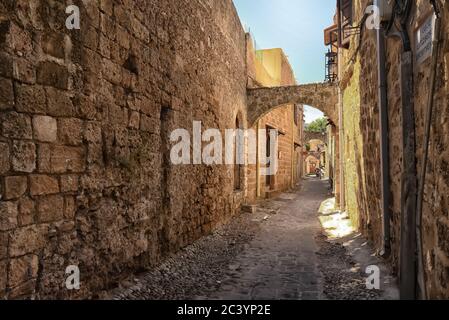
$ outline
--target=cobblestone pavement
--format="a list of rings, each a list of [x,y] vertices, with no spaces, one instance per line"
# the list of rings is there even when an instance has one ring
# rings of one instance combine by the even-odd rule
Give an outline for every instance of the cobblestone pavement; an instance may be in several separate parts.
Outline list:
[[[303,181],[301,190],[290,193],[284,193],[275,199],[261,202],[255,214],[243,214],[215,232],[170,258],[154,270],[123,282],[120,287],[104,295],[105,299],[183,299],[280,300],[351,299],[379,299],[382,293],[367,292],[364,286],[364,278],[360,268],[354,268],[358,265],[348,254],[348,250],[340,243],[328,240],[324,233],[318,218],[319,205],[328,197],[328,182],[311,179]]]
[[[305,181],[301,192],[284,194],[268,204],[278,207],[276,215],[270,215],[269,219],[262,226],[260,231],[246,249],[236,258],[221,287],[217,292],[208,297],[214,299],[253,299],[257,300],[302,299],[321,299],[322,286],[316,253],[318,249],[315,239],[316,235],[320,230],[320,226],[317,216],[317,212],[327,193],[327,184],[323,181]]]

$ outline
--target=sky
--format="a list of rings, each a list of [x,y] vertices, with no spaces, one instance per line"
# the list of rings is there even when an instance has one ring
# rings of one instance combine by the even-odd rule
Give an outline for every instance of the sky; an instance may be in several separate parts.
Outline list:
[[[288,57],[294,71],[296,79],[301,83],[323,82],[325,77],[325,53],[327,49],[324,44],[323,30],[331,25],[336,5],[336,0],[233,0],[243,25],[251,32],[256,41],[257,49],[282,48]],[[306,124],[324,115],[316,109],[305,107]]]

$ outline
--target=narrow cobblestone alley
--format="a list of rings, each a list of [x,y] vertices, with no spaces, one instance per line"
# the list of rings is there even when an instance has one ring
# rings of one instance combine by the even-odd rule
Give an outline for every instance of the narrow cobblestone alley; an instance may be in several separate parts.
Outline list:
[[[278,207],[278,214],[272,216],[262,226],[260,231],[246,249],[235,260],[227,277],[219,291],[209,297],[214,299],[237,300],[244,299],[267,300],[290,299],[319,299],[322,291],[321,278],[316,253],[318,249],[315,239],[316,235],[320,230],[320,225],[316,215],[321,203],[325,199],[327,192],[327,186],[325,181],[310,181],[306,180],[301,193],[285,193],[270,204]]]
[[[140,0],[26,1],[0,0],[0,300],[185,300],[215,304],[215,300],[416,300],[449,299],[449,79],[449,0],[383,0],[285,1],[211,0]]]
[[[341,244],[329,242],[323,234],[323,229],[318,218],[318,210],[328,194],[328,182],[312,179],[303,181],[302,187],[290,193],[285,193],[274,199],[261,202],[254,214],[243,213],[221,229],[170,258],[157,269],[123,282],[119,288],[108,294],[103,298],[128,299],[152,299],[273,300],[357,299],[375,299],[381,296],[380,292],[368,292],[365,287],[365,281],[360,272],[354,271],[356,264]]]

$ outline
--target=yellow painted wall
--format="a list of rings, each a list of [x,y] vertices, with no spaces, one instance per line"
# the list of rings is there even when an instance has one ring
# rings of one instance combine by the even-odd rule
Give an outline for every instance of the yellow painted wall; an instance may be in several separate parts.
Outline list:
[[[294,105],[286,105],[274,110],[260,119],[258,125],[260,129],[265,129],[267,125],[275,128],[285,133],[279,137],[279,151],[280,156],[278,160],[279,170],[275,178],[275,191],[282,191],[288,189],[297,181],[300,176],[299,172],[302,170],[302,153],[295,149],[295,144],[301,144],[301,133],[303,125],[302,110],[298,113],[298,126],[294,122]],[[248,56],[249,63],[248,68],[249,75],[255,86],[270,87],[288,85],[295,85],[296,82],[293,71],[282,49],[268,49],[255,51],[250,42]],[[260,175],[259,184],[260,196],[264,197],[266,189],[266,177]],[[254,190],[249,190],[249,199],[253,198],[252,194]],[[251,181],[250,185],[257,180],[249,176]]]
[[[354,72],[350,83],[343,93],[343,103],[345,139],[344,152],[345,159],[344,163],[345,181],[345,190],[347,211],[355,227],[359,227],[359,209],[358,197],[362,196],[365,192],[363,187],[366,183],[359,183],[364,180],[363,151],[363,146],[362,133],[360,129],[360,96],[358,79],[360,75],[360,63],[358,60],[354,66]]]
[[[270,83],[263,83],[267,86],[274,85],[281,85],[282,81],[282,65],[283,53],[281,49],[268,49],[264,50],[258,50],[256,53],[257,60],[260,62],[262,69],[256,70],[261,74],[257,74],[264,78],[266,73],[272,82]]]

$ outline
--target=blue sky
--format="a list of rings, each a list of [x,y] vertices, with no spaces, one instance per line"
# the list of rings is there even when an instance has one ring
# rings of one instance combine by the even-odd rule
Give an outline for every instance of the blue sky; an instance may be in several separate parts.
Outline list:
[[[271,48],[282,48],[288,57],[299,83],[323,82],[325,76],[324,71],[324,55],[327,49],[324,45],[323,30],[331,25],[336,5],[336,0],[233,0],[238,11],[243,25],[250,30],[256,41],[258,49]],[[310,122],[319,117],[324,116],[318,110],[311,108],[306,108],[306,122]]]

